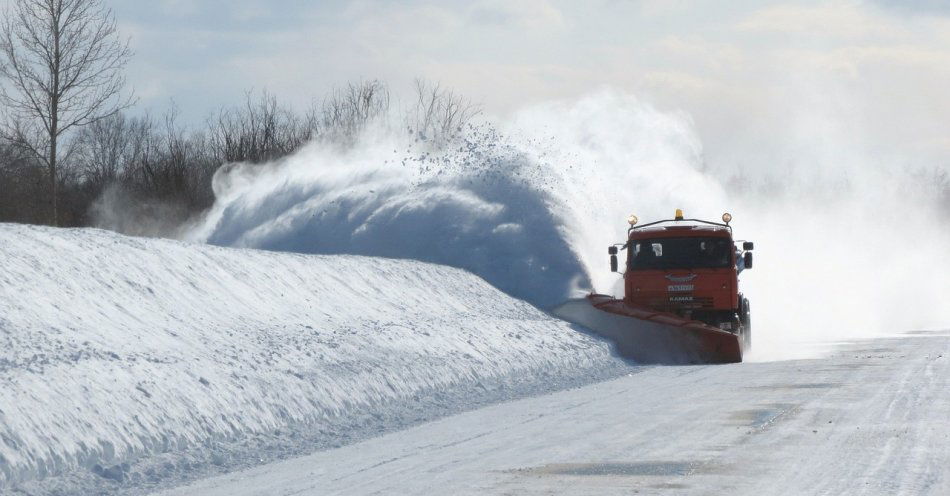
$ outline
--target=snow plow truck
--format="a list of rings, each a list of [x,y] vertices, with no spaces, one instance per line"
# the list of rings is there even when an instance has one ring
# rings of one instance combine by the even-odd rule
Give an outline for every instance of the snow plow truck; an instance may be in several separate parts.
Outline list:
[[[627,242],[608,247],[611,272],[620,272],[618,256],[625,254],[623,277],[624,295],[622,299],[593,293],[584,298],[571,300],[555,309],[554,313],[560,317],[613,340],[622,356],[643,363],[724,363],[741,362],[744,353],[751,348],[751,321],[750,302],[739,289],[739,273],[752,268],[753,242],[733,239],[730,213],[723,214],[722,223],[696,219],[685,219],[681,210],[677,209],[674,218],[639,225],[636,215],[630,215]]]

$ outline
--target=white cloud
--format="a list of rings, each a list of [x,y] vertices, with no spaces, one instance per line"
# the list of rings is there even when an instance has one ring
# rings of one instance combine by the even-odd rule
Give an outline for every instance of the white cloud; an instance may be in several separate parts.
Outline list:
[[[557,30],[565,27],[565,20],[561,11],[551,3],[545,0],[528,0],[517,2],[513,2],[502,0],[479,0],[471,5],[468,12],[469,18],[477,24],[491,25],[509,29],[548,30]]]
[[[805,7],[784,5],[778,5],[762,9],[752,14],[739,24],[740,29],[753,32],[800,36],[808,37],[815,36],[850,39],[861,38],[887,39],[898,38],[907,33],[903,26],[884,17],[871,14],[867,9],[851,4],[829,4],[825,5]]]

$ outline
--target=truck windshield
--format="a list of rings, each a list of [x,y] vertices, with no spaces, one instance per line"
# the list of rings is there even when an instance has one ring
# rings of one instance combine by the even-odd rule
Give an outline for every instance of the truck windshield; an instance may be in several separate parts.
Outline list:
[[[684,238],[661,238],[632,241],[628,249],[628,270],[686,269],[703,268],[728,268],[732,266],[733,243],[727,238],[719,238],[688,237]]]

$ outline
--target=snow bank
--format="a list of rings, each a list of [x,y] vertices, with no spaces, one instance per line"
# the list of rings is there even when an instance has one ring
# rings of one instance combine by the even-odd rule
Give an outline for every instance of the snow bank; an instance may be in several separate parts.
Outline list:
[[[122,480],[128,462],[144,455],[173,451],[262,432],[305,430],[313,432],[355,412],[373,412],[368,422],[383,423],[387,405],[434,403],[463,385],[489,388],[514,376],[552,389],[560,379],[618,366],[605,344],[579,332],[523,302],[508,297],[479,278],[461,270],[418,262],[348,256],[312,256],[222,248],[169,241],[129,238],[99,230],[65,230],[0,224],[0,473],[0,489],[77,468],[90,468],[102,476]]]

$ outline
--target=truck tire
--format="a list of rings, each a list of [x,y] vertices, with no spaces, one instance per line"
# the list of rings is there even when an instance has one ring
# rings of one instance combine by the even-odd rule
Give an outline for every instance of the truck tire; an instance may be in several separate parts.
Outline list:
[[[742,298],[741,303],[741,309],[740,318],[743,329],[743,346],[745,350],[750,350],[752,344],[751,331],[752,333],[751,310],[749,300],[745,298]]]

